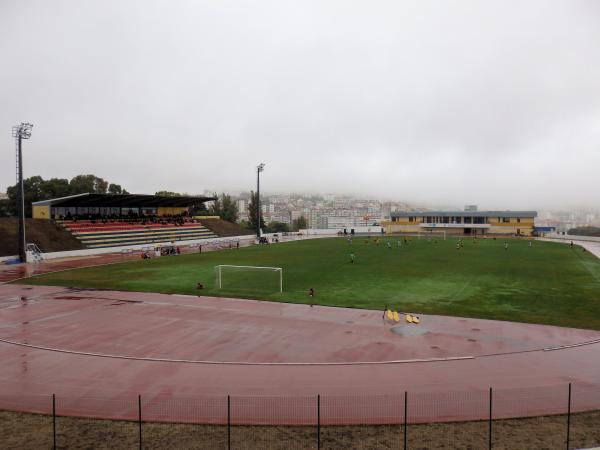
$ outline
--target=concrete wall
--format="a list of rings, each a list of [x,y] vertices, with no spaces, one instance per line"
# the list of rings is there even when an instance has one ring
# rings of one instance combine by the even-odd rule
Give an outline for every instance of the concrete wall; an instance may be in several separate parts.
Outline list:
[[[416,223],[402,223],[387,221],[382,223],[383,226],[387,234],[396,233],[416,233],[424,230]]]
[[[174,243],[167,241],[161,243],[143,244],[131,245],[118,247],[98,248],[58,252],[42,253],[43,258],[47,260],[68,257],[88,256],[95,255],[113,253],[118,253],[125,250],[141,250],[145,248],[167,245],[182,246],[193,244],[205,244],[222,242],[255,240],[255,237],[251,236],[237,236],[233,237],[214,238],[193,240],[177,241]]]
[[[354,229],[355,233],[360,234],[381,234],[382,226],[357,226],[355,227],[346,227],[348,234],[350,234],[350,230]],[[338,234],[338,232],[343,232],[344,228],[343,228],[331,229],[306,229],[299,231],[305,235],[330,235],[334,236]]]
[[[34,205],[32,208],[32,217],[35,219],[50,219],[50,207],[47,205]]]
[[[517,234],[517,229],[520,235],[527,236],[531,235],[533,231],[533,219],[522,219],[519,223],[516,218],[511,218],[510,222],[502,223],[498,223],[495,218],[491,218],[490,223],[490,227],[486,229],[485,234],[501,234],[512,235]],[[411,233],[426,232],[426,229],[421,227],[419,222],[408,222],[408,218],[399,218],[403,220],[393,222],[389,221],[381,222],[387,233]],[[446,230],[448,233],[459,234],[463,233],[461,229],[451,227],[447,229],[446,224],[439,224],[439,231]],[[477,224],[473,224],[473,229],[478,228]],[[465,228],[469,228],[469,224],[465,224]],[[478,235],[482,232],[478,230]]]
[[[543,238],[552,239],[562,240],[569,241],[581,241],[596,242],[600,242],[600,237],[586,236],[567,235],[567,234],[564,235],[556,233],[545,233]]]
[[[183,213],[187,211],[189,209],[186,207],[158,207],[157,210],[157,214],[158,216],[171,215],[178,215]]]

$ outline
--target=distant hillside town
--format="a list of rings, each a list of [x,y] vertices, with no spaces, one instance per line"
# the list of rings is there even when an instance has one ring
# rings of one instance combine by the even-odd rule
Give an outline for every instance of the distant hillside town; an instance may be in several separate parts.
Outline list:
[[[329,229],[352,228],[362,226],[379,225],[382,220],[389,219],[392,212],[409,209],[413,207],[406,202],[389,202],[366,198],[356,198],[349,196],[329,194],[267,194],[261,196],[261,213],[265,223],[280,222],[291,226],[299,217],[304,217],[308,228],[319,229]],[[232,195],[238,209],[238,220],[246,222],[251,218],[249,209],[251,192]]]

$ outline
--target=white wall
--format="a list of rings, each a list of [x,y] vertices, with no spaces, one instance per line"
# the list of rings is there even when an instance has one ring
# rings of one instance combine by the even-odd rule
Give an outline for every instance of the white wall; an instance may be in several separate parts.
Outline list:
[[[379,226],[359,226],[355,227],[345,227],[349,235],[352,228],[356,233],[361,234],[369,233],[374,234],[381,234],[383,227]],[[306,235],[337,235],[338,231],[343,233],[344,228],[339,228],[337,229],[312,229],[300,230],[300,232]]]
[[[600,242],[600,237],[586,236],[567,235],[567,234],[564,235],[556,233],[545,233],[543,238],[553,239],[557,239],[569,241],[583,241],[596,242]]]
[[[144,248],[154,247],[167,245],[184,246],[197,243],[202,244],[206,244],[224,242],[232,242],[249,240],[254,241],[255,236],[245,236],[223,237],[219,238],[201,239],[193,240],[177,241],[174,243],[167,241],[159,243],[151,243],[114,247],[88,249],[68,251],[43,253],[42,255],[44,259],[52,259],[68,257],[86,256],[113,253],[118,253],[124,250],[141,250]]]

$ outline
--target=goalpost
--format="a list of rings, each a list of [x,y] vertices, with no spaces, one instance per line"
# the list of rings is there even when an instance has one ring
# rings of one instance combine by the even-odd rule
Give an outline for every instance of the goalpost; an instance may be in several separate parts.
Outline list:
[[[278,291],[283,293],[283,277],[282,268],[278,267],[246,266],[242,265],[215,265],[216,285],[219,289],[222,289],[225,281],[229,281],[233,279],[233,284],[237,281],[238,285],[233,288],[238,289],[243,289],[254,284],[260,283],[260,277],[256,277],[256,273],[263,273],[274,274],[276,279],[278,277]]]

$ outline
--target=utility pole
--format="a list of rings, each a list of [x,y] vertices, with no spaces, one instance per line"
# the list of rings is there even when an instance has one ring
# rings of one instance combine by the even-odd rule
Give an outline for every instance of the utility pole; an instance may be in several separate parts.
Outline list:
[[[265,164],[264,163],[260,163],[257,167],[257,227],[256,231],[257,233],[257,237],[259,240],[261,236],[260,232],[261,218],[260,191],[260,173],[264,171]]]
[[[25,214],[24,191],[22,148],[22,140],[30,138],[33,125],[29,123],[22,123],[19,125],[12,127],[12,134],[16,141],[17,161],[17,210],[19,218],[19,234],[18,251],[21,262],[26,262],[26,248],[25,225]]]

